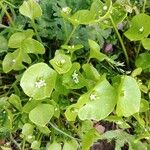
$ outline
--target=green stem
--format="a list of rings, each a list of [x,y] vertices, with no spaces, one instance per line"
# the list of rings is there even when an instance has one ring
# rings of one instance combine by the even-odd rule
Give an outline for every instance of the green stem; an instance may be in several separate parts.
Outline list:
[[[65,45],[67,45],[75,31],[77,27],[78,26],[74,26],[72,31],[68,37],[65,43]]]
[[[78,140],[80,139],[75,138],[72,136],[61,130],[56,126],[50,122],[49,123],[55,130],[68,137],[72,139],[80,141]]]
[[[23,138],[22,147],[22,149],[20,150],[25,150],[25,138]]]
[[[141,40],[137,49],[136,56],[137,57],[140,51],[142,43],[141,44]]]
[[[42,41],[38,33],[36,25],[34,20],[31,20],[31,22],[33,29],[34,29],[37,40],[41,42],[42,44]]]
[[[19,150],[21,150],[20,146],[13,137],[11,133],[10,135],[10,140],[17,146]]]
[[[0,2],[0,5],[3,11],[4,11],[10,22],[13,27],[14,29],[15,27],[15,25],[11,17],[7,11],[7,10],[4,6],[2,2]]]
[[[118,31],[118,30],[111,15],[109,15],[110,17],[111,22],[116,33],[120,42],[122,48],[125,56],[127,65],[129,66],[129,58],[127,52],[127,51],[124,44],[119,32]]]
[[[145,11],[147,0],[144,0],[143,8],[142,12],[144,13]]]
[[[4,0],[2,1],[9,5],[13,8],[17,8],[17,7],[8,1],[6,0]]]

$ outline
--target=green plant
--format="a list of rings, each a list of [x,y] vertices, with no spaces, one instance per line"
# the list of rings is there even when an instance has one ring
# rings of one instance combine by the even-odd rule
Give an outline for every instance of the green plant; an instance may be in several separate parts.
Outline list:
[[[25,1],[21,4],[16,1],[11,3],[5,0],[0,3],[2,10],[2,19],[6,15],[10,22],[9,26],[3,25],[0,41],[3,43],[0,46],[0,57],[4,60],[1,61],[0,86],[2,90],[0,98],[0,137],[12,143],[11,146],[15,145],[15,149],[48,149],[78,150],[76,149],[88,150],[95,141],[107,139],[109,141],[115,140],[116,144],[115,150],[120,150],[126,143],[130,149],[134,150],[141,149],[147,150],[150,142],[149,119],[149,101],[150,95],[149,91],[150,87],[149,73],[150,69],[149,39],[150,29],[149,31],[150,18],[146,12],[147,1],[145,0],[143,8],[140,7],[140,3],[136,4],[126,0],[113,2],[109,0],[103,2],[99,0],[87,1],[81,9],[79,2],[63,0],[62,2],[50,1],[45,0],[39,3],[33,0],[29,0]],[[106,121],[115,123],[117,130],[108,131],[104,133],[98,130],[95,126],[100,121]],[[105,44],[112,44],[116,50],[109,53],[105,51]],[[19,16],[25,18],[25,25],[17,24]],[[118,25],[126,23],[122,32],[118,29]],[[53,44],[56,39],[58,46],[48,46]],[[11,9],[10,15],[7,8],[8,4]],[[50,12],[50,22],[46,20]],[[86,35],[77,39],[75,36]],[[53,9],[48,12],[47,7]],[[131,136],[130,129],[134,131]],[[133,11],[140,13],[135,15]],[[59,33],[52,36],[54,32]],[[134,50],[130,45],[134,45]],[[9,74],[13,76],[11,80]],[[2,149],[7,147],[5,144]],[[19,8],[15,7],[20,4]],[[71,11],[71,6],[74,7]]]

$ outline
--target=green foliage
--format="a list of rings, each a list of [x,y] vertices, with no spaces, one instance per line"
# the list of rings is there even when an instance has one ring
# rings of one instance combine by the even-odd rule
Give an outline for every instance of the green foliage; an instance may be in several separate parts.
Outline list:
[[[20,6],[19,10],[21,14],[28,17],[32,20],[33,20],[41,16],[42,15],[42,11],[40,6],[36,1],[32,0],[27,0],[29,1],[24,1],[22,5]]]
[[[94,143],[100,140],[115,141],[115,150],[121,150],[127,144],[130,150],[145,150],[149,148],[148,144],[150,135],[149,127],[150,123],[149,103],[150,93],[150,81],[149,77],[150,67],[150,41],[149,37],[150,31],[150,18],[148,10],[150,5],[148,1],[135,1],[125,0],[121,1],[101,0],[63,0],[59,1],[51,0],[44,0],[10,1],[4,0],[0,2],[1,13],[0,18],[0,101],[0,140],[10,142],[10,144],[2,144],[1,149],[9,149],[58,150],[89,150]],[[108,126],[109,122],[113,127]]]
[[[34,108],[34,109],[30,111],[29,116],[30,120],[34,123],[39,126],[43,126],[42,127],[46,125],[50,120],[52,117],[54,113],[54,107],[52,105],[46,104],[39,104],[39,105]]]

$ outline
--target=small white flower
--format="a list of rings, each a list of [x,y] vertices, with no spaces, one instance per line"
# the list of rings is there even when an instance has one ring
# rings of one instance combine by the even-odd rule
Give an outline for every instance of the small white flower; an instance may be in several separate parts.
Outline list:
[[[32,139],[32,135],[28,135],[27,139],[28,137],[28,139]]]
[[[96,95],[95,94],[91,94],[90,96],[90,100],[96,100]]]
[[[108,24],[108,20],[106,20],[102,21],[106,24]]]
[[[66,13],[67,11],[68,13],[68,7],[64,7],[63,9],[62,7],[62,11]]]
[[[75,46],[73,45],[71,46],[72,50]]]
[[[55,111],[59,110],[57,109],[59,108],[55,108]]]
[[[145,139],[149,140],[150,138],[150,137],[145,137]]]
[[[36,88],[40,88],[44,86],[46,86],[46,84],[44,80],[40,80],[36,82],[35,81],[35,86]]]
[[[144,27],[143,26],[138,30],[141,32],[143,32],[144,31]]]
[[[109,8],[107,6],[103,6],[103,10],[107,10]]]
[[[124,122],[120,121],[115,122],[119,125],[120,125]]]
[[[63,64],[67,61],[64,59],[63,59],[59,61],[61,62],[59,63]]]
[[[72,78],[76,84],[80,82],[79,81],[78,76],[80,76],[76,73],[76,69],[72,75]]]
[[[16,60],[14,59],[11,61],[14,63],[16,63]]]

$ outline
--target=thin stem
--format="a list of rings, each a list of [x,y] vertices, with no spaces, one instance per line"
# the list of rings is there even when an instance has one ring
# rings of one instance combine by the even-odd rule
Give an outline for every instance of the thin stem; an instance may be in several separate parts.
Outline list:
[[[123,50],[126,60],[127,65],[129,66],[129,58],[127,52],[127,51],[124,44],[119,32],[118,31],[118,30],[116,26],[112,17],[111,18],[111,14],[110,16],[109,14],[111,22],[115,31],[117,35]]]
[[[32,27],[34,28],[35,33],[37,40],[41,42],[42,44],[42,41],[38,33],[36,25],[34,20],[31,20]]]
[[[144,0],[143,8],[142,12],[144,13],[145,11],[147,0]]]
[[[72,139],[78,140],[79,142],[79,139],[75,138],[72,136],[61,130],[56,126],[50,122],[49,123],[55,130],[68,137]]]
[[[11,133],[10,135],[10,140],[17,146],[19,150],[21,150],[20,146],[13,137]]]
[[[25,138],[23,138],[22,147],[22,149],[20,150],[25,150]]]
[[[17,7],[8,1],[6,0],[2,0],[13,8],[17,8]]]
[[[137,57],[140,51],[142,43],[141,44],[141,40],[137,49],[136,56]]]
[[[74,26],[72,31],[68,37],[65,43],[65,45],[68,44],[68,43],[70,40],[75,31],[77,27],[78,26]]]
[[[13,27],[14,29],[15,27],[15,25],[11,17],[7,11],[7,10],[4,6],[2,2],[0,2],[0,5],[3,11],[4,11],[10,22]]]

